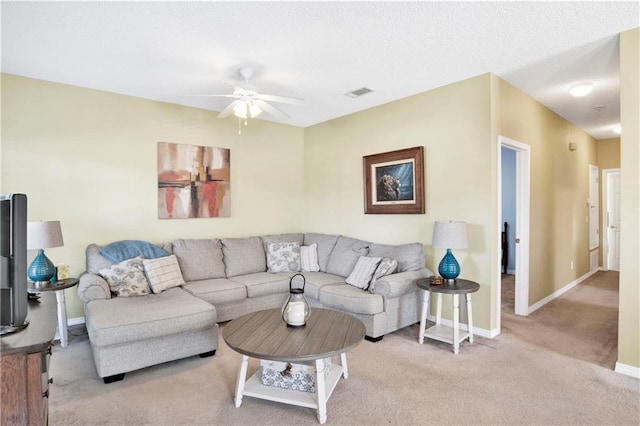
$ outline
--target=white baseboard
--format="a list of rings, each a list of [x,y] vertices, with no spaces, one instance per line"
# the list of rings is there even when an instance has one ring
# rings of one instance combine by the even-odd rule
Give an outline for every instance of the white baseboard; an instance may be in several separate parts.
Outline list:
[[[474,326],[473,331],[474,335],[486,338],[493,338],[499,335],[498,329],[489,330],[481,328]],[[442,318],[441,320],[441,324],[448,327],[453,328],[453,321],[448,319]],[[460,323],[460,329],[463,330],[468,331],[468,325],[465,323]],[[432,315],[428,315],[428,320],[435,323],[436,317]]]
[[[640,379],[640,367],[633,366],[616,362],[615,368],[615,372],[635,378]]]
[[[529,307],[528,315],[534,312],[553,300],[561,296],[589,277],[597,272],[597,269],[587,273],[570,283],[534,304]]]
[[[83,316],[81,317],[72,318],[68,319],[68,325],[71,326],[75,325],[84,324],[85,322],[85,317]]]

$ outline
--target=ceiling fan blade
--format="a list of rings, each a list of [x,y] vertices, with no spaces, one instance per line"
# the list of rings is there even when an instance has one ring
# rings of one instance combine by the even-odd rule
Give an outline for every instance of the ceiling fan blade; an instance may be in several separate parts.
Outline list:
[[[239,100],[235,100],[228,105],[228,106],[216,117],[220,119],[225,118],[232,114],[233,112],[234,107],[241,101]]]
[[[300,105],[304,103],[304,100],[297,98],[280,96],[264,94],[258,94],[255,99],[260,99],[266,101],[276,102],[283,103]]]
[[[236,98],[240,98],[240,96],[233,94],[190,94],[188,95],[179,95],[181,96],[200,97],[217,97]]]
[[[257,99],[254,101],[257,106],[265,112],[277,118],[289,118],[289,116],[275,107],[264,101],[260,99]]]

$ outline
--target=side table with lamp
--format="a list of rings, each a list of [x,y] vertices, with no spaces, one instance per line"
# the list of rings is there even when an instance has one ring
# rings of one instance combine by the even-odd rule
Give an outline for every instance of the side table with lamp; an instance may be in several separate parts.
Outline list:
[[[433,277],[429,279],[421,279],[417,281],[417,286],[424,291],[418,343],[423,344],[425,337],[452,344],[454,353],[459,354],[459,343],[468,338],[470,343],[473,343],[473,327],[471,297],[471,293],[478,291],[479,284],[470,280],[458,279],[460,272],[459,264],[453,255],[450,249],[464,249],[468,246],[466,222],[450,221],[435,221],[432,246],[436,248],[446,248],[446,253],[439,265],[438,269],[441,279]],[[451,294],[453,305],[453,329],[441,325],[442,301],[442,294]],[[459,316],[459,294],[464,294],[466,299],[468,332],[460,331]],[[438,295],[437,301],[436,324],[431,327],[427,328],[427,320],[430,304],[430,296],[432,292]]]
[[[58,319],[58,330],[61,346],[66,347],[68,343],[66,301],[64,290],[78,284],[78,279],[74,278],[57,279],[57,269],[44,253],[45,248],[60,247],[64,245],[60,221],[37,221],[27,223],[27,250],[38,250],[37,254],[27,269],[27,276],[29,280],[28,291],[30,298],[37,298],[37,293],[43,291],[54,291],[56,296]]]

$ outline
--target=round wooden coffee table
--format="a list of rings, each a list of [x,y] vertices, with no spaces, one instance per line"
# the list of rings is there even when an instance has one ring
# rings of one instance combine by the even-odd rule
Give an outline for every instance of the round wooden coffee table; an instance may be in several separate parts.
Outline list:
[[[317,416],[320,423],[326,423],[326,403],[342,375],[346,379],[348,375],[346,352],[360,343],[365,335],[365,326],[359,319],[342,312],[318,308],[312,308],[310,316],[305,327],[288,327],[283,320],[279,309],[271,309],[248,314],[233,320],[223,327],[223,339],[230,348],[242,355],[237,381],[235,397],[236,408],[241,405],[243,395],[317,409]],[[261,381],[261,368],[247,381],[247,369],[249,357],[267,360],[297,363],[313,361],[315,365],[316,393],[304,392],[263,385]],[[330,371],[325,379],[325,364],[324,360],[333,356],[340,356],[340,364],[331,364]]]

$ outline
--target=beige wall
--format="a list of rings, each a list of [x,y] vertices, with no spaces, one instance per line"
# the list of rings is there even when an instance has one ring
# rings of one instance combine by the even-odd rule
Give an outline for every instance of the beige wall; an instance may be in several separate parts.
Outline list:
[[[620,138],[613,138],[609,139],[597,140],[597,159],[600,170],[607,169],[619,168],[621,160],[620,155]]]
[[[618,363],[637,368],[634,374],[640,378],[640,203],[640,43],[640,27],[620,34],[620,64],[621,122],[622,126],[621,145],[621,227],[623,235],[620,248],[620,288],[618,348]]]
[[[180,237],[229,237],[302,230],[303,168],[303,129],[259,120],[250,122],[239,137],[237,133],[237,122],[232,119],[218,120],[214,112],[3,74],[2,79],[2,192],[20,192],[28,194],[28,220],[61,220],[65,246],[46,250],[53,263],[70,263],[71,275],[76,276],[84,270],[84,249],[89,242],[106,243],[121,239],[140,239],[158,242]],[[159,220],[157,213],[157,141],[231,148],[231,218]],[[69,318],[83,316],[83,308],[73,288],[67,291]]]
[[[619,169],[621,160],[620,155],[620,138],[613,138],[609,139],[597,140],[597,156],[599,171],[599,184],[598,189],[600,204],[599,218],[600,222],[599,245],[599,266],[604,266],[603,259],[603,238],[606,237],[606,225],[603,216],[603,205],[604,203],[602,187],[606,184],[602,178],[602,171],[606,169]]]
[[[492,79],[496,87],[496,114],[498,134],[531,146],[530,243],[529,306],[536,303],[590,271],[587,216],[588,182],[588,164],[597,164],[597,149],[595,140],[527,95],[498,77]],[[569,151],[569,142],[577,143],[577,151]],[[574,270],[570,268],[574,260]]]
[[[474,297],[474,325],[487,329],[494,327],[491,318],[491,303],[492,263],[496,264],[491,247],[493,238],[492,171],[495,150],[491,140],[490,79],[487,74],[313,126],[305,129],[305,161],[304,174],[305,186],[304,223],[306,228],[325,233],[337,233],[382,243],[403,243],[416,241],[424,244],[427,255],[427,265],[435,272],[444,252],[438,249],[435,254],[431,248],[433,223],[437,220],[462,220],[468,222],[470,246],[467,250],[453,250],[462,267],[461,276],[480,282],[481,289]],[[423,145],[425,154],[425,180],[426,214],[400,215],[364,215],[362,156]]]

